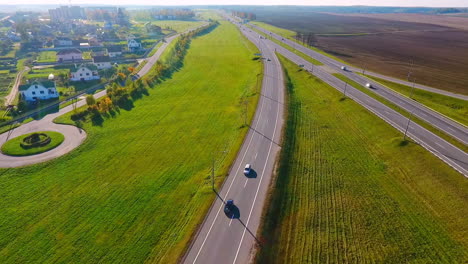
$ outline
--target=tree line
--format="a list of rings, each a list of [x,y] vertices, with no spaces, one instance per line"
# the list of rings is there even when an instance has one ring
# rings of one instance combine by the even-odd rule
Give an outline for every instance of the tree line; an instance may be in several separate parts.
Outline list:
[[[254,20],[256,19],[256,15],[254,13],[246,12],[235,11],[231,11],[232,15],[242,18],[250,20]]]

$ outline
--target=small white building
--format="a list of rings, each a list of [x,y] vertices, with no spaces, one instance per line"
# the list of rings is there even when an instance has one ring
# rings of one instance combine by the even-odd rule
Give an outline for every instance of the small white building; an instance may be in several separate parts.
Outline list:
[[[95,65],[91,64],[82,64],[79,66],[75,66],[70,72],[70,80],[73,81],[84,81],[99,80],[100,78],[97,67]]]
[[[62,47],[73,46],[73,42],[70,38],[62,37],[58,37],[55,42],[55,47]]]
[[[102,69],[107,69],[112,68],[112,63],[111,65],[110,57],[108,56],[94,56],[93,59],[93,63],[99,70]]]
[[[82,52],[78,49],[65,49],[57,52],[57,61],[60,62],[69,62],[80,61],[83,59],[82,54]]]
[[[60,94],[57,92],[55,82],[51,80],[45,80],[43,81],[34,81],[28,84],[20,85],[19,90],[21,95],[24,100],[31,102],[39,100],[44,100],[58,98]]]
[[[138,40],[133,37],[129,37],[128,39],[127,37],[127,44],[129,51],[136,51],[141,49],[142,48],[142,44]]]

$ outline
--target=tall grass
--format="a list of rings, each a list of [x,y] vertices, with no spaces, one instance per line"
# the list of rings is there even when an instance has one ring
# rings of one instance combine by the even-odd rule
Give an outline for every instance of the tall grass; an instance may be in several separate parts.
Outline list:
[[[272,192],[270,208],[265,217],[266,222],[261,232],[264,243],[256,261],[261,263],[465,263],[468,259],[468,211],[467,204],[468,183],[464,177],[417,144],[402,142],[402,135],[389,125],[353,101],[342,97],[340,93],[322,81],[299,68],[285,58],[281,58],[288,79],[288,117],[285,139],[276,183]]]

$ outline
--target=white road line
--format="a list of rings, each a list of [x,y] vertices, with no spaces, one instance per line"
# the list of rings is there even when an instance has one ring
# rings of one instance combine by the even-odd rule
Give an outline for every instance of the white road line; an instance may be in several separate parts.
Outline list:
[[[244,189],[246,187],[248,180],[247,178],[244,185]]]
[[[232,222],[234,215],[233,215],[230,220],[229,225],[230,226]]]
[[[259,183],[257,189],[256,194],[255,194],[251,209],[246,223],[244,229],[235,257],[233,264],[235,264],[241,247],[242,245],[243,239],[245,235],[251,216],[258,194],[263,178],[266,167],[268,163],[269,158],[271,151],[272,145],[273,145],[271,141],[270,140],[270,145],[266,160]],[[276,116],[275,125],[272,138],[276,137],[275,136],[277,124],[279,113],[280,108],[278,103],[277,110],[277,114]]]
[[[241,161],[232,181],[225,195],[224,200],[227,196],[237,176],[242,165],[249,148],[250,148],[251,143],[256,133],[252,133],[251,137],[248,144]],[[209,235],[215,223],[220,211],[223,206],[223,204],[221,204],[211,225],[207,233],[193,262],[194,264],[198,258]],[[254,128],[256,129],[258,125],[261,118],[263,112],[263,108],[265,104],[265,100],[262,100],[261,108],[260,111],[259,118],[258,118]]]
[[[446,148],[440,144],[436,142],[435,143],[435,144],[444,149]]]
[[[258,153],[259,152],[257,152],[254,157],[254,160],[256,160]]]

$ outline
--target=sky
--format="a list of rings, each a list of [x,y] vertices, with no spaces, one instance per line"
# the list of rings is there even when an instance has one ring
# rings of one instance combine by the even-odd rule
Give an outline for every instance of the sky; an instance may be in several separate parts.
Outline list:
[[[437,7],[468,7],[468,0],[228,0],[230,1],[222,0],[70,0],[71,4],[77,5],[82,4],[96,4],[119,5],[217,5],[221,4],[226,5],[341,5],[345,6],[354,5],[383,6],[414,6]],[[0,4],[19,5],[28,4],[32,4],[36,5],[41,4],[56,4],[65,5],[69,4],[69,0],[0,0]]]

